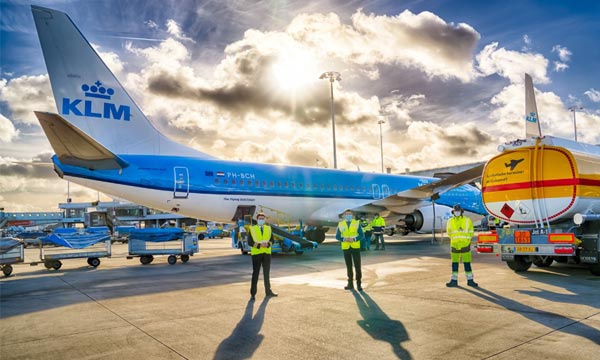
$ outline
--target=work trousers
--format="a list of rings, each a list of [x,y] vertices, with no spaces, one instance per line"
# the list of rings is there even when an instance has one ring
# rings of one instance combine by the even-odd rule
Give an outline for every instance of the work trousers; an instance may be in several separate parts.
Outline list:
[[[260,272],[261,264],[264,271],[263,275],[264,281],[265,293],[267,294],[271,293],[270,280],[270,272],[271,258],[271,254],[261,254],[251,255],[253,268],[251,287],[251,294],[252,296],[256,295],[257,291],[257,285]]]
[[[472,268],[471,264],[472,258],[472,254],[469,247],[459,250],[453,248],[451,253],[452,269],[452,280],[458,280],[459,264],[462,259],[464,266],[465,273],[468,280],[473,279]],[[468,248],[470,250],[464,250]],[[461,251],[463,252],[456,252]]]
[[[354,274],[352,266],[354,262],[354,267],[356,274],[356,280],[360,282],[362,278],[361,265],[361,258],[360,249],[351,248],[347,250],[343,250],[344,258],[347,269],[348,282],[352,282]]]
[[[381,234],[376,234],[374,233],[373,235],[375,240],[376,248],[377,249],[381,248],[380,247],[380,245],[382,249],[385,249],[384,237],[383,233]]]

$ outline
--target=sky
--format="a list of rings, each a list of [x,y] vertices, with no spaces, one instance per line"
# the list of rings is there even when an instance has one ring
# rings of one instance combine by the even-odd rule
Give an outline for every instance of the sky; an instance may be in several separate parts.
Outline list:
[[[381,126],[385,167],[396,173],[486,161],[497,153],[497,147],[504,142],[524,137],[524,72],[533,76],[543,134],[573,138],[573,114],[568,108],[575,106],[579,141],[600,145],[600,1],[570,1],[534,0],[511,1],[441,0],[402,1],[190,0],[96,0],[0,1],[0,206],[7,211],[52,211],[67,198],[67,182],[59,178],[47,164],[53,152],[33,114],[34,110],[57,112],[29,5],[33,4],[66,11],[153,124],[170,138],[222,159],[333,168],[333,153],[329,82],[318,78],[325,71],[339,71],[342,80],[333,84],[338,169],[378,172],[381,168],[379,120],[386,121]],[[70,195],[74,202],[109,198],[71,183]]]

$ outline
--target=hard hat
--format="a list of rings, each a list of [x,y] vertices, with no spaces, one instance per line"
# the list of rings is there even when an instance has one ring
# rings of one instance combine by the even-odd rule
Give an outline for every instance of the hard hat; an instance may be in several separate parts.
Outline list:
[[[257,218],[261,216],[265,217],[266,219],[266,215],[262,212],[260,212],[256,215],[256,219]]]

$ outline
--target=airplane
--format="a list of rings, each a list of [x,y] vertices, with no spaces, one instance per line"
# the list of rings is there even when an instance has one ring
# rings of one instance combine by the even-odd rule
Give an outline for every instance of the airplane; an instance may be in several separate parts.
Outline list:
[[[460,204],[469,216],[479,218],[486,213],[482,203],[480,189],[468,184],[481,176],[483,165],[443,179],[419,176],[399,175],[222,160],[175,142],[158,131],[146,117],[66,13],[33,5],[32,12],[52,87],[58,113],[34,112],[56,154],[52,158],[55,171],[62,178],[113,196],[160,210],[227,223],[262,210],[271,218],[283,213],[292,221],[314,227],[305,235],[311,240],[322,242],[328,226],[337,224],[340,214],[349,207],[357,214],[367,215],[377,212],[390,224],[397,224],[403,233],[432,231],[441,214],[449,214],[453,205]]]

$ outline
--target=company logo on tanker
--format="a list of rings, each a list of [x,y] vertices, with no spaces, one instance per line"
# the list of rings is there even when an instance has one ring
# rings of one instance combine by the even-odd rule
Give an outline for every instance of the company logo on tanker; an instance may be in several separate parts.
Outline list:
[[[522,158],[517,160],[515,159],[511,159],[510,162],[504,164],[506,168],[510,167],[510,171],[514,171],[517,165],[523,161],[524,161],[524,158]]]

